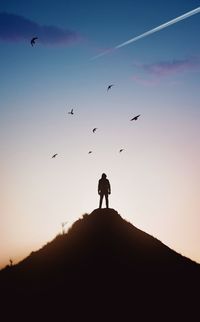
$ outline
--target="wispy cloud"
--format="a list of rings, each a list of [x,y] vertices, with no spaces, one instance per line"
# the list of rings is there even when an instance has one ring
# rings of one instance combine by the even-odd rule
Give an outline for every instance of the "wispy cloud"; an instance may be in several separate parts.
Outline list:
[[[200,58],[198,57],[192,57],[185,59],[181,60],[163,61],[155,63],[149,64],[141,64],[140,67],[145,71],[153,75],[161,77],[163,76],[167,76],[171,74],[175,74],[187,71],[195,70],[200,67]]]
[[[132,79],[138,83],[145,85],[154,85],[158,84],[161,80],[162,78],[185,72],[198,71],[200,70],[200,57],[198,56],[193,56],[188,58],[177,60],[179,59],[168,61],[162,61],[149,64],[138,63],[134,63],[134,66],[138,68],[142,71],[142,76],[137,74],[132,77]]]
[[[77,41],[81,38],[79,34],[73,31],[50,25],[41,25],[37,23],[22,16],[3,12],[0,15],[0,41],[15,42],[20,42],[30,40],[31,37],[36,36],[40,39],[37,41],[45,45],[68,45]]]

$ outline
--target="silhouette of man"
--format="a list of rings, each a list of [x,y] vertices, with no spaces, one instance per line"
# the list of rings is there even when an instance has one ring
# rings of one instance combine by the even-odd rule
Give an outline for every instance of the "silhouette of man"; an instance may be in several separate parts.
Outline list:
[[[105,173],[103,173],[101,178],[98,183],[98,193],[100,196],[99,208],[103,207],[102,206],[103,197],[105,196],[106,202],[106,208],[109,208],[108,196],[111,192],[111,189],[109,179],[108,181],[107,177]]]

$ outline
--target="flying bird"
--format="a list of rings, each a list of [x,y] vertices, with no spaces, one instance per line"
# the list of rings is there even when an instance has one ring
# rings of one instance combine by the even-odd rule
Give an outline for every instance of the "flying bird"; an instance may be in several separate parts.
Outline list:
[[[52,158],[55,158],[58,154],[57,153],[53,155]]]
[[[94,134],[98,128],[95,128],[91,131],[93,131]]]
[[[134,117],[129,121],[131,121],[135,120],[136,121],[139,117],[141,115],[138,115]]]
[[[120,154],[123,150],[124,152],[124,149],[120,149],[119,152]]]
[[[72,108],[70,112],[67,113],[73,115],[74,113],[73,109]]]
[[[33,46],[35,44],[35,40],[39,39],[37,38],[39,37],[33,37],[31,40],[31,45]]]
[[[111,89],[113,85],[114,87],[114,84],[113,84],[112,84],[107,87],[107,91]]]
[[[92,152],[93,151],[89,151],[88,154],[91,154]]]

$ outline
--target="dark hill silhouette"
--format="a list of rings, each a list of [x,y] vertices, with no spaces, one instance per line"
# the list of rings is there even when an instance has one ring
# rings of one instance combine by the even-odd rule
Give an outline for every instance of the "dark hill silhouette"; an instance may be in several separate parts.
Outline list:
[[[184,319],[187,315],[190,320],[197,309],[198,298],[194,292],[199,291],[200,281],[200,265],[174,251],[155,238],[138,229],[123,219],[114,209],[98,209],[75,222],[66,234],[57,236],[54,240],[37,251],[32,253],[17,265],[3,269],[0,273],[1,294],[3,295],[3,303],[16,308],[23,307],[22,311],[26,313],[26,320],[42,318],[47,321],[54,316],[58,318],[71,317],[73,321],[84,319],[107,321],[112,321],[119,318],[123,321],[129,320],[142,321],[153,320],[164,321],[166,317],[172,321],[176,319]],[[16,310],[13,314],[16,318]]]

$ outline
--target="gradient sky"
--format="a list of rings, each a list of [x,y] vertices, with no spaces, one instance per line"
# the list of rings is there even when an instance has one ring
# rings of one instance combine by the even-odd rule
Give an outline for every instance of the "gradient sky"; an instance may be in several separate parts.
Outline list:
[[[127,40],[200,6],[200,1],[176,0],[85,1],[43,0],[0,0],[0,119],[1,175],[0,186],[0,267],[5,266],[11,257],[15,263],[41,247],[61,232],[61,222],[68,221],[66,229],[85,212],[89,213],[98,206],[97,184],[102,172],[106,173],[111,184],[110,207],[115,209],[132,224],[157,238],[176,251],[200,263],[200,105],[200,43],[199,38],[200,14],[196,15],[100,58],[91,60],[94,56]],[[39,38],[34,47],[29,44],[33,35]],[[140,113],[140,118],[135,122],[129,119]],[[105,88],[111,83],[115,84],[108,93]],[[74,116],[67,114],[74,107]],[[94,127],[98,128],[96,134],[91,133]],[[51,158],[54,153],[59,153],[55,159]],[[123,153],[117,152],[124,147]]]

